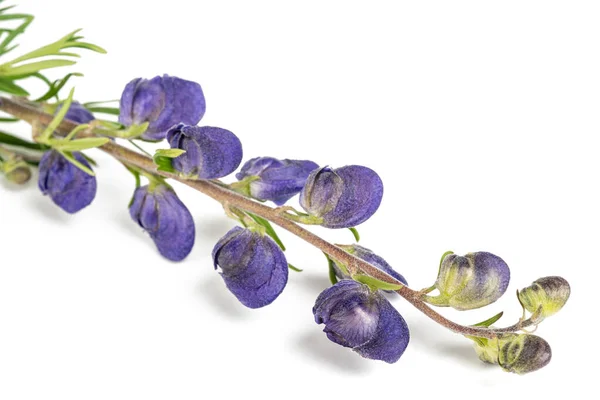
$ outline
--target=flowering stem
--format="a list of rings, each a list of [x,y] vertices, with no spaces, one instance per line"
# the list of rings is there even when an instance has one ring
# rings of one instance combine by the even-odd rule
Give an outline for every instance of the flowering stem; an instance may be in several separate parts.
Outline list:
[[[438,323],[455,332],[464,335],[488,338],[495,338],[499,334],[518,331],[535,323],[531,318],[505,328],[489,328],[460,325],[446,318],[428,306],[423,300],[423,293],[406,287],[402,283],[379,269],[359,258],[330,243],[282,215],[281,210],[264,205],[231,190],[221,184],[206,180],[189,180],[170,173],[156,170],[156,166],[151,158],[111,142],[109,142],[98,148],[125,164],[138,168],[149,173],[176,180],[199,191],[221,203],[252,213],[270,221],[285,229],[321,250],[333,259],[337,260],[346,265],[352,273],[361,272],[379,280],[392,284],[402,286],[396,292],[419,310]],[[31,123],[38,122],[47,126],[52,120],[53,116],[35,108],[25,101],[0,97],[0,110]],[[56,130],[59,135],[66,135],[78,125],[67,120],[63,120]]]

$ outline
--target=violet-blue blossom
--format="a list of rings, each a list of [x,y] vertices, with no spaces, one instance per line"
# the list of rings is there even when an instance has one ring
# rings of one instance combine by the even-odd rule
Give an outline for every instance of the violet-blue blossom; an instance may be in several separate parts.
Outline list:
[[[435,285],[439,291],[439,295],[427,298],[430,303],[440,306],[448,306],[460,310],[467,310],[479,308],[493,303],[505,293],[510,280],[510,271],[508,266],[499,256],[486,252],[476,252],[460,256],[453,254],[447,255],[442,262]]]
[[[161,184],[154,184],[136,188],[129,210],[131,218],[148,233],[153,240],[161,255],[172,261],[179,261],[183,259],[189,254],[193,247],[195,239],[195,227],[193,218],[186,206],[180,200],[172,188]]]
[[[167,139],[171,148],[181,149],[187,152],[171,160],[172,166],[183,176],[193,179],[216,179],[226,176],[235,171],[241,162],[243,155],[242,145],[238,137],[228,130],[215,127],[201,127],[179,124],[168,130]]]
[[[95,198],[97,188],[96,177],[88,174],[71,163],[62,155],[53,149],[45,153],[39,163],[39,173],[38,186],[44,195],[49,195],[53,202],[65,211],[69,213],[74,213],[89,205]],[[73,152],[72,155],[76,160],[90,169],[92,169],[88,162],[80,152]]]
[[[246,162],[242,167],[240,172],[236,174],[236,179],[241,180],[251,177],[256,177],[249,184],[249,194],[254,198],[263,201],[272,200],[278,206],[283,205],[288,200],[301,191],[310,173],[320,167],[317,164],[308,160],[291,160],[287,159],[281,160],[271,157],[256,157]]]
[[[142,138],[149,140],[158,141],[164,139],[169,129],[173,126],[180,123],[191,125],[196,125],[204,115],[206,107],[204,95],[201,86],[197,83],[167,75],[147,79],[137,78],[127,84],[121,96],[119,122],[126,126],[142,124],[149,121],[148,127]]]
[[[73,101],[70,106],[69,109],[64,117],[64,119],[72,121],[80,124],[84,124],[89,122],[95,119],[94,115],[87,109],[77,101]],[[62,108],[63,104],[60,104],[57,108],[57,113]]]
[[[300,204],[305,211],[313,216],[322,218],[322,226],[330,228],[344,228],[353,227],[367,220],[376,212],[381,202],[383,194],[383,184],[376,172],[364,166],[352,165],[334,169],[326,167],[313,171],[309,176],[305,185],[300,194]]]
[[[404,285],[408,286],[406,279],[399,273],[393,269],[387,261],[369,249],[356,244],[352,244],[350,245],[339,245],[337,246],[376,267],[404,284]],[[336,274],[340,279],[351,279],[351,276],[347,273],[348,267],[337,260],[333,259],[334,266]]]
[[[282,250],[271,238],[260,233],[238,227],[234,227],[223,237],[217,243],[212,251],[212,255],[215,269],[221,267],[221,275],[227,287],[241,303],[250,308],[260,308],[273,302],[280,294],[286,286],[288,277],[288,265]]]
[[[314,320],[319,324],[325,324],[324,331],[330,340],[345,347],[351,348],[363,357],[393,363],[397,361],[403,354],[410,340],[409,329],[404,319],[398,312],[379,291],[373,291],[367,286],[352,280],[342,280],[325,290],[319,295],[313,308]]]

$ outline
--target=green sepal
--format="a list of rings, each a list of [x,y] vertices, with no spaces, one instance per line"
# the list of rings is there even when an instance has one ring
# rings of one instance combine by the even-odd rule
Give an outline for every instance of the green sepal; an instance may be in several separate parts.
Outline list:
[[[178,171],[173,168],[172,163],[172,159],[177,157],[185,153],[185,150],[177,149],[160,149],[155,152],[153,157],[153,161],[157,166],[157,171],[161,171],[171,173],[178,173]]]
[[[56,114],[51,122],[42,133],[36,141],[47,145],[53,133],[63,120],[69,109],[73,100],[74,88],[70,92],[68,97],[64,102],[61,108]]]
[[[356,274],[351,277],[356,281],[365,284],[374,289],[386,290],[390,290],[395,291],[401,289],[404,285],[393,284],[379,280],[368,275],[362,274]]]
[[[94,176],[95,176],[95,173],[90,169],[86,166],[75,159],[71,153],[63,151],[57,150],[62,155],[73,165],[89,175]]]
[[[303,270],[296,267],[289,263],[288,264],[288,268],[296,272],[303,272]]]
[[[347,229],[349,229],[353,235],[357,243],[360,241],[360,236],[358,231],[355,227],[351,227]]]
[[[83,139],[67,140],[52,140],[51,145],[55,150],[69,152],[80,151],[89,149],[99,147],[107,143],[111,139],[105,138],[81,138]]]
[[[103,135],[118,138],[126,139],[130,139],[139,138],[147,129],[149,125],[149,121],[139,125],[132,125],[128,127],[124,127],[122,124],[110,121],[103,120],[99,120],[100,125],[109,128],[106,130],[99,131],[96,133],[100,133]]]
[[[276,232],[269,221],[261,217],[249,212],[245,213],[250,216],[255,222],[265,228],[265,233],[273,239],[283,251],[287,250],[284,245],[278,236]]]
[[[471,326],[475,327],[488,327],[495,323],[496,322],[503,316],[503,312],[501,312],[483,321],[473,325]]]

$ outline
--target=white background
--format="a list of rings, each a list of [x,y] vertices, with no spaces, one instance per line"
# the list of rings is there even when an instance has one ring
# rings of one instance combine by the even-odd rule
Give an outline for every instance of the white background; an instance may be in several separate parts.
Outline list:
[[[562,312],[543,323],[537,332],[551,343],[554,358],[547,368],[523,377],[480,363],[467,340],[438,326],[399,297],[392,300],[411,328],[411,343],[400,361],[393,365],[367,360],[327,340],[310,313],[316,297],[329,284],[323,254],[283,232],[289,261],[306,271],[291,273],[287,289],[269,308],[248,310],[236,301],[212,267],[210,252],[214,244],[234,223],[225,218],[218,203],[177,184],[177,191],[197,220],[196,248],[183,263],[171,263],[160,257],[151,241],[129,217],[127,209],[134,181],[113,159],[95,150],[99,188],[94,205],[70,217],[39,193],[35,180],[23,189],[0,180],[0,399],[97,399],[298,398],[421,397],[446,398],[554,396],[592,388],[591,371],[597,362],[595,302],[599,275],[599,176],[598,141],[600,98],[600,12],[596,1],[401,1],[379,2],[186,1],[144,2],[126,1],[20,0],[18,10],[37,15],[15,54],[46,44],[81,26],[87,39],[108,49],[108,55],[86,53],[74,69],[87,75],[75,82],[78,101],[117,99],[128,80],[165,73],[200,82],[207,98],[207,113],[201,124],[225,127],[242,138],[246,159],[259,155],[312,159],[322,165],[363,164],[377,170],[386,185],[380,212],[359,228],[363,243],[387,259],[417,289],[433,283],[440,255],[448,249],[459,253],[486,250],[502,256],[511,267],[512,279],[506,296],[488,309],[462,313],[442,309],[443,314],[468,325],[505,309],[500,325],[513,324],[521,312],[513,292],[539,277],[559,274],[571,281],[572,297]],[[314,230],[336,243],[351,243],[349,231]]]

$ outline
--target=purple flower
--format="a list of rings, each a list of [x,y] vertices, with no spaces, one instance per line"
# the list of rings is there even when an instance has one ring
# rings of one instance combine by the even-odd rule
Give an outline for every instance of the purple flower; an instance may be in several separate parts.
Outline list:
[[[95,119],[94,115],[82,105],[79,102],[73,101],[70,106],[64,118],[65,119],[75,122],[79,124],[84,124],[89,122]],[[60,111],[63,105],[64,104],[60,104],[57,108],[56,112]]]
[[[342,280],[326,290],[319,295],[313,308],[314,320],[319,324],[325,324],[324,331],[330,340],[345,347],[349,347],[365,358],[380,360],[390,363],[396,362],[404,352],[409,342],[410,336],[408,327],[404,319],[379,291],[371,291],[367,286],[352,280]]]
[[[369,263],[401,282],[405,285],[408,286],[406,279],[399,273],[392,268],[384,259],[373,252],[371,250],[353,243],[352,245],[337,245],[342,249]],[[333,260],[336,274],[341,279],[351,279],[350,275],[346,274],[344,270],[347,270],[347,266],[343,265],[337,260]]]
[[[136,188],[129,210],[131,218],[135,221],[148,233],[155,243],[161,255],[172,261],[179,261],[185,258],[191,251],[195,240],[195,226],[192,216],[186,207],[177,196],[173,189],[165,185],[149,185]]]
[[[279,246],[269,237],[247,229],[235,227],[219,240],[212,252],[215,269],[221,267],[221,275],[227,287],[241,303],[250,308],[260,308],[273,302],[285,288],[288,277],[288,265],[285,257]]]
[[[166,75],[147,79],[137,78],[127,84],[121,96],[119,122],[127,126],[135,124],[139,125],[149,121],[148,127],[142,138],[149,140],[159,141],[165,138],[168,130],[173,126],[180,123],[191,125],[197,124],[203,116],[206,108],[204,95],[201,86],[197,83]]]
[[[435,286],[440,292],[438,296],[426,298],[430,303],[440,306],[449,306],[458,310],[467,310],[479,308],[490,304],[499,299],[505,292],[508,286],[510,278],[510,271],[508,265],[499,257],[487,252],[476,252],[460,256],[452,254],[446,256],[441,265]]]
[[[271,200],[277,205],[281,206],[288,200],[301,191],[310,173],[319,168],[317,164],[311,161],[305,160],[291,160],[287,159],[281,160],[271,157],[257,157],[246,162],[243,166],[240,172],[235,175],[238,180],[250,177],[255,177],[259,178],[249,183],[249,194],[254,198],[264,201]]]
[[[242,146],[240,141],[235,134],[225,129],[214,127],[207,127],[187,126],[183,124],[179,124],[168,130],[167,139],[171,147],[187,151],[172,160],[172,167],[187,178],[206,179],[214,179],[223,177],[235,171],[241,162],[243,155]]]
[[[320,217],[324,220],[321,225],[330,228],[342,228],[353,227],[367,220],[376,212],[381,202],[383,194],[383,184],[379,176],[373,170],[362,166],[352,165],[332,170],[326,166],[310,174],[300,196],[300,203],[303,209],[312,216]]]
[[[91,176],[71,163],[57,151],[52,150],[46,152],[43,156],[39,164],[39,175],[38,186],[44,195],[49,195],[53,202],[64,210],[69,213],[74,213],[89,205],[95,197],[96,193],[97,185],[95,176]],[[73,157],[82,164],[91,169],[92,168],[80,152],[73,152]]]

